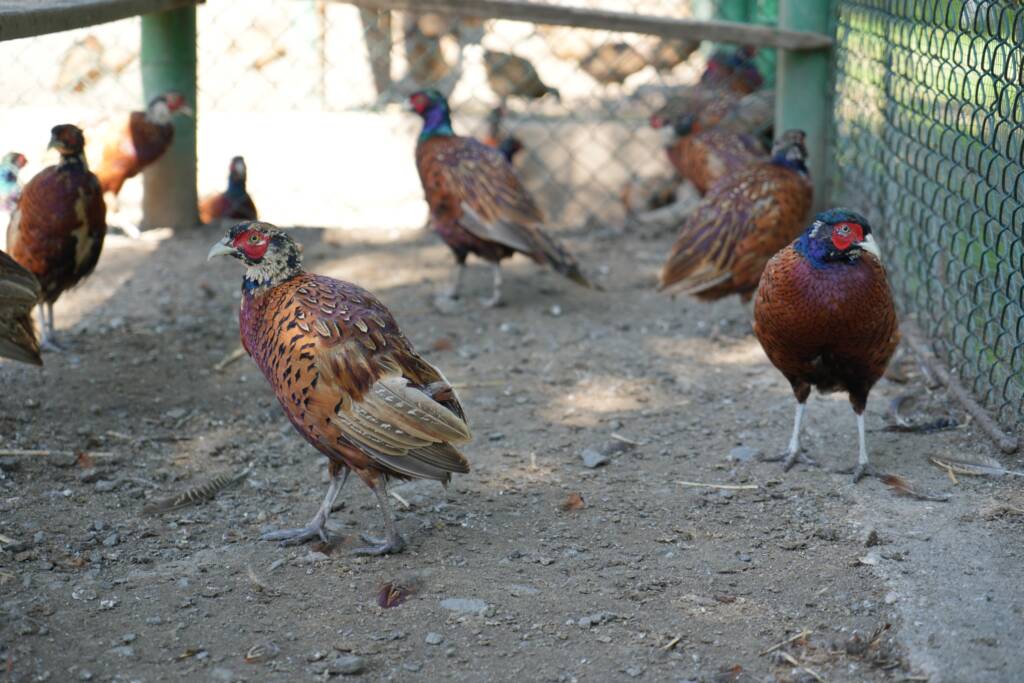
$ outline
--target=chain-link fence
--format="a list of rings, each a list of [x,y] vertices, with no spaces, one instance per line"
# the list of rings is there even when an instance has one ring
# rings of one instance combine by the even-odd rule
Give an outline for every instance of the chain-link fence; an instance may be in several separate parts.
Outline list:
[[[670,174],[658,133],[648,126],[648,117],[677,87],[697,81],[711,46],[648,35],[406,11],[370,10],[336,0],[211,0],[197,8],[199,185],[201,195],[223,189],[229,160],[239,154],[247,158],[250,191],[264,216],[279,223],[392,229],[423,225],[426,212],[412,154],[421,121],[407,110],[406,99],[413,91],[433,87],[449,96],[457,132],[482,138],[517,138],[523,145],[513,163],[553,225],[580,225],[591,219],[614,223],[624,216],[619,194],[630,178]],[[43,157],[49,126],[65,120],[83,126],[92,152],[105,137],[109,121],[119,121],[142,101],[139,61],[139,18],[41,37],[0,43],[0,57],[8,73],[0,97],[5,145],[28,154],[33,171],[50,159]],[[676,18],[713,13],[715,4],[694,0],[577,0],[571,5]],[[761,0],[748,20],[771,24],[776,0]],[[141,182],[130,182],[121,195],[124,207],[139,206]],[[771,79],[771,50],[757,57]]]
[[[1024,103],[1024,9],[1014,0],[842,0],[838,1],[834,153],[838,194],[845,203],[864,208],[877,222],[904,315],[914,318],[936,347],[978,397],[1007,425],[1018,425],[1024,408]]]

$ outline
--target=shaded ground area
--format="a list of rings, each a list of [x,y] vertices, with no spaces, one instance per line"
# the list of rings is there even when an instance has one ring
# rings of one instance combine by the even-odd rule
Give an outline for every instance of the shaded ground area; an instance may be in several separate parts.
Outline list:
[[[791,393],[749,334],[749,310],[734,300],[710,306],[658,296],[653,277],[673,235],[566,234],[567,240],[609,292],[587,292],[521,261],[507,270],[507,307],[486,311],[471,297],[461,315],[438,316],[428,302],[449,273],[450,257],[431,235],[394,240],[370,233],[299,231],[310,268],[359,282],[382,296],[414,343],[458,385],[477,438],[466,451],[475,469],[445,490],[433,483],[406,483],[394,489],[410,506],[397,514],[410,546],[403,556],[359,560],[348,553],[380,521],[371,495],[356,481],[344,494],[330,547],[281,548],[255,540],[262,529],[305,523],[323,495],[323,460],[292,431],[255,366],[245,358],[218,374],[211,366],[237,344],[238,263],[204,263],[217,231],[176,234],[155,231],[138,243],[112,237],[95,276],[57,305],[57,323],[73,351],[46,359],[45,369],[0,365],[0,447],[100,453],[0,456],[0,657],[9,681],[319,680],[347,674],[373,680],[1011,681],[1024,666],[1020,533],[1024,527],[1024,492],[1019,481],[960,477],[958,485],[927,460],[930,454],[980,462],[996,453],[971,425],[934,435],[882,432],[887,401],[907,391],[923,396],[924,419],[963,415],[940,394],[930,395],[908,361],[905,385],[883,380],[869,404],[869,440],[876,463],[923,490],[951,496],[944,504],[898,497],[877,479],[854,485],[829,469],[851,465],[857,452],[853,417],[843,396],[811,399],[805,445],[827,468],[790,472],[752,457],[782,449],[791,425]],[[206,503],[145,517],[144,505],[252,462],[249,479]],[[467,279],[471,293],[489,294],[489,271],[479,267]],[[385,583],[401,604],[386,610],[377,601]],[[580,456],[589,448],[608,463],[588,470]],[[711,483],[739,488],[707,488],[678,482]]]

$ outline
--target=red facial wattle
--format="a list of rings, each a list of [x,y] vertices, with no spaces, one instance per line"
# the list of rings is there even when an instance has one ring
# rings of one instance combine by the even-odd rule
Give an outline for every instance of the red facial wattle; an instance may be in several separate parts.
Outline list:
[[[269,241],[267,237],[261,233],[251,230],[247,230],[236,237],[233,243],[234,247],[245,254],[251,260],[258,261],[264,257],[269,245]]]
[[[417,113],[422,114],[427,109],[429,102],[427,97],[422,94],[418,93],[413,95],[410,99],[411,104],[413,108]]]
[[[852,244],[862,242],[864,238],[862,226],[856,223],[845,222],[834,225],[832,232],[832,241],[834,246],[840,251],[844,251],[850,248]]]

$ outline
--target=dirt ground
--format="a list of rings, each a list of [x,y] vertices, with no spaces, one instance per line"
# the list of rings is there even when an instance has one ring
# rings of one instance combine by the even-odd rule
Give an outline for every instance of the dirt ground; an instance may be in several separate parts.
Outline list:
[[[383,297],[410,338],[458,387],[476,436],[466,451],[474,469],[447,488],[423,481],[393,487],[410,507],[396,506],[408,552],[385,558],[353,558],[358,531],[380,529],[373,497],[358,481],[350,482],[331,521],[331,545],[284,548],[257,540],[262,529],[305,524],[324,494],[324,460],[293,431],[256,367],[246,358],[217,373],[213,365],[236,345],[241,266],[235,261],[207,264],[204,254],[222,232],[206,229],[182,232],[152,231],[137,243],[112,235],[94,277],[58,303],[55,318],[71,351],[46,357],[46,367],[0,364],[0,448],[69,452],[0,457],[0,681],[296,681],[324,679],[494,681],[1015,681],[1024,669],[1024,550],[1024,489],[1020,478],[950,477],[928,461],[929,454],[985,462],[998,453],[972,425],[930,435],[884,432],[888,401],[909,391],[923,397],[920,419],[965,415],[939,391],[930,392],[908,358],[905,383],[882,380],[869,402],[869,444],[877,466],[949,501],[931,502],[901,497],[876,478],[855,485],[834,470],[856,460],[855,422],[844,396],[811,398],[804,446],[826,467],[784,472],[754,454],[775,455],[788,440],[793,406],[788,386],[767,361],[749,330],[749,309],[736,300],[708,305],[662,297],[653,290],[655,274],[673,234],[625,234],[605,229],[561,233],[607,292],[586,291],[517,259],[506,270],[507,306],[489,311],[476,302],[490,290],[489,270],[472,267],[463,312],[441,317],[429,302],[449,273],[450,257],[433,235],[299,230],[309,269],[360,283]],[[248,479],[205,502],[158,515],[143,515],[144,505],[250,464]],[[384,584],[397,586],[397,606],[378,606]],[[608,461],[594,470],[583,466],[583,452]],[[680,481],[735,486],[709,489]],[[1018,456],[1000,462],[1024,470]]]

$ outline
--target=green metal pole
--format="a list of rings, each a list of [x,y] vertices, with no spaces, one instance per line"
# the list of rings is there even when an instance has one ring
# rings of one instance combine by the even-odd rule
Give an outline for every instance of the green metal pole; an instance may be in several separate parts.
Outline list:
[[[754,0],[718,0],[714,8],[714,12],[715,18],[726,21],[749,23],[753,15],[753,8]]]
[[[187,7],[143,16],[141,22],[141,65],[144,95],[147,102],[169,89],[181,92],[198,117],[196,103],[196,7]],[[192,227],[198,224],[196,177],[197,162],[196,145],[196,119],[178,115],[174,120],[175,132],[173,144],[164,156],[144,170],[143,227],[169,226],[174,227]]]
[[[808,165],[815,188],[814,206],[816,211],[824,207],[829,197],[826,174],[826,140],[831,112],[832,97],[829,91],[829,76],[830,54],[827,50],[793,52],[779,49],[778,54],[776,76],[776,134],[791,128],[803,129],[807,135]],[[778,27],[829,34],[832,3],[828,0],[779,0]]]

